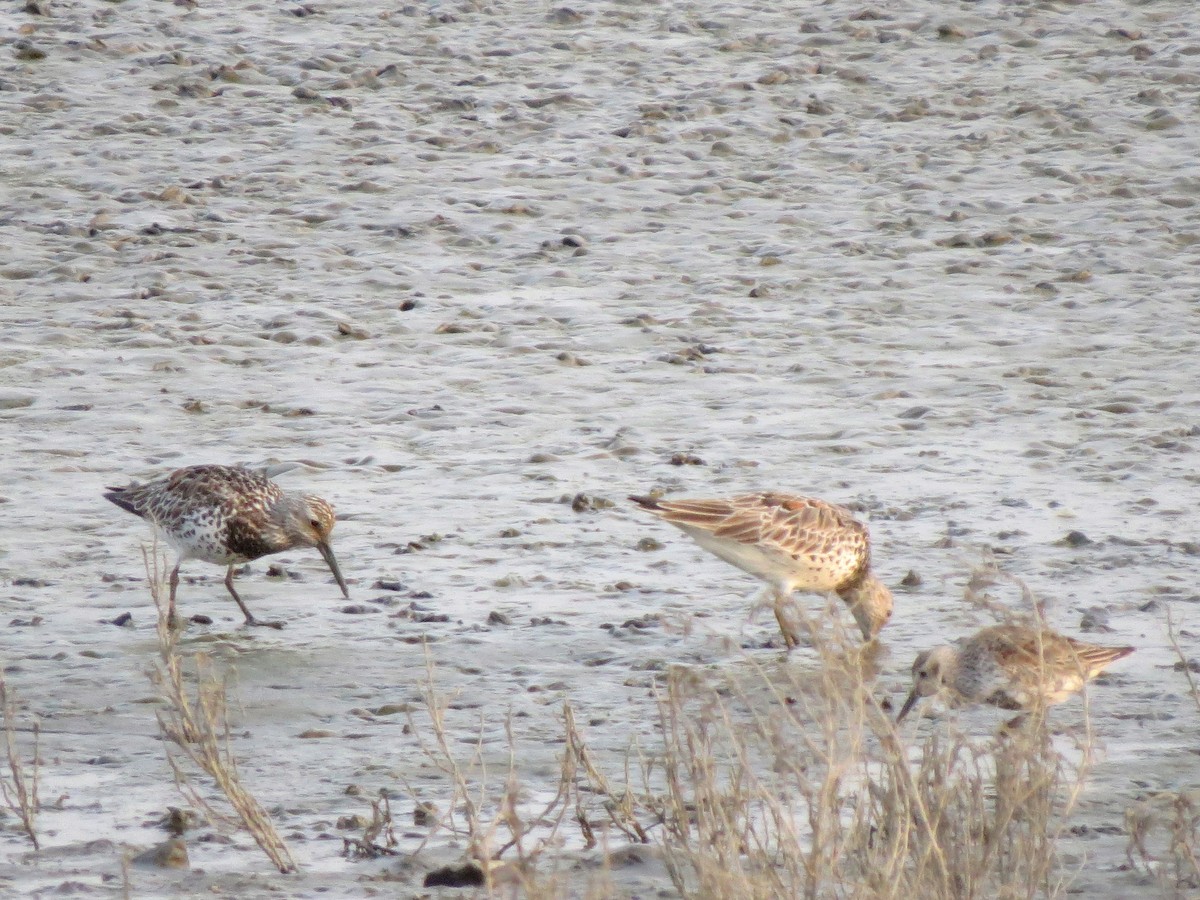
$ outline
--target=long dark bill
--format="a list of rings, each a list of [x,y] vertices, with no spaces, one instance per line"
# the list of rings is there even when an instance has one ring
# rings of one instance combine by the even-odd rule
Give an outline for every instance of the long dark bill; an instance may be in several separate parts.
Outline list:
[[[349,594],[348,589],[330,545],[326,542],[317,543],[317,548],[329,567],[345,598],[349,600]]]
[[[915,706],[919,699],[915,687],[908,696],[896,719],[897,723],[901,723],[904,719]]]

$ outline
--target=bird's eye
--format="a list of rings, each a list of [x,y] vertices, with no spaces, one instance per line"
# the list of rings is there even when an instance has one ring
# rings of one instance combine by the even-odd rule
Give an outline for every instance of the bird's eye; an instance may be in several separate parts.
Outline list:
[[[319,530],[321,527],[321,522],[317,519],[310,519],[310,525],[315,529]]]

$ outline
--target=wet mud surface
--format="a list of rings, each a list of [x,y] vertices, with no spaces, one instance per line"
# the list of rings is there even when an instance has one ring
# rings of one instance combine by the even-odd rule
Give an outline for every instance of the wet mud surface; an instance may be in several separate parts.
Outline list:
[[[389,789],[397,821],[412,821],[412,790],[438,804],[448,791],[407,724],[420,718],[428,648],[454,740],[506,761],[509,716],[526,785],[553,791],[567,699],[596,757],[619,773],[630,745],[654,746],[654,679],[673,663],[711,671],[780,655],[773,617],[749,612],[757,584],[623,501],[653,487],[703,496],[774,487],[848,504],[871,522],[878,574],[899,589],[878,690],[902,698],[915,652],[991,622],[961,597],[981,559],[1028,584],[1061,631],[1139,648],[1089,693],[1100,754],[1062,853],[1085,897],[1124,897],[1151,880],[1126,866],[1124,811],[1139,798],[1195,784],[1197,714],[1166,638],[1165,609],[1172,607],[1185,653],[1200,656],[1196,464],[1200,154],[1194,17],[1189,3],[619,3],[121,3],[38,1],[0,16],[0,246],[0,492],[5,679],[24,712],[42,721],[42,853],[31,856],[12,816],[0,822],[3,891],[119,896],[122,858],[167,838],[156,824],[178,797],[155,725],[155,623],[140,552],[150,529],[102,500],[102,488],[195,462],[299,463],[277,480],[327,497],[340,513],[333,541],[353,598],[345,603],[316,552],[254,562],[238,585],[255,614],[290,621],[284,632],[245,629],[213,566],[185,564],[180,610],[215,620],[187,630],[182,649],[208,651],[235,671],[235,748],[244,780],[273,815],[303,871],[279,877],[245,834],[188,833],[189,871],[132,866],[134,895],[341,896],[420,891],[426,868],[458,860],[463,846],[438,834],[416,859],[345,860],[339,818],[370,813],[368,797]],[[613,876],[628,893],[672,895],[660,864],[633,854]],[[1002,578],[988,591],[1016,607],[1021,591]],[[416,826],[396,829],[406,854],[427,834]],[[1068,732],[1082,720],[1078,702],[1055,712]],[[802,648],[785,665],[812,666]]]

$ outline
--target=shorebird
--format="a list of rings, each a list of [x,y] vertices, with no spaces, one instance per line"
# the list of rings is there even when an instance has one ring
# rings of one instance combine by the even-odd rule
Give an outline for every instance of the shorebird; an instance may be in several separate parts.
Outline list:
[[[233,586],[234,566],[260,557],[300,547],[316,547],[326,562],[347,600],[349,593],[328,540],[336,519],[333,508],[323,498],[283,490],[265,475],[240,466],[200,465],[177,469],[164,477],[144,483],[107,489],[104,497],[123,509],[153,523],[178,555],[170,574],[169,621],[174,624],[180,564],[187,559],[197,559],[228,567],[224,583],[246,618],[246,624],[280,628],[284,623],[258,620],[251,614]]]
[[[772,492],[767,492],[722,499],[658,499],[646,496],[630,496],[631,500],[687,533],[703,548],[727,562],[767,582],[764,595],[769,598],[789,650],[800,642],[782,609],[794,591],[834,592],[848,605],[866,641],[874,638],[890,617],[894,601],[890,590],[871,573],[869,529],[843,508],[818,499]]]
[[[1114,662],[1134,652],[1134,647],[1110,647],[1091,644],[1044,629],[1015,625],[999,625],[986,628],[959,642],[958,646],[944,645],[918,655],[912,667],[914,684],[897,718],[901,722],[922,697],[933,695],[944,687],[957,703],[984,703],[1024,713],[1036,708],[1062,703]],[[1018,716],[1011,724],[1017,723],[1023,716]]]

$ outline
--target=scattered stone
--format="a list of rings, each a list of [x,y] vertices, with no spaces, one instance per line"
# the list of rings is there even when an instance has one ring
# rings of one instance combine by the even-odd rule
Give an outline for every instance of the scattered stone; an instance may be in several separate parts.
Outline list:
[[[1092,607],[1085,611],[1080,622],[1080,629],[1085,632],[1111,632],[1112,628],[1108,625],[1109,617],[1109,612],[1101,607]]]
[[[130,862],[134,865],[142,867],[177,869],[187,869],[190,865],[186,845],[182,838],[174,837],[151,848],[133,857]]]
[[[426,874],[422,887],[479,887],[485,884],[484,874],[481,868],[473,863],[465,863],[458,866],[446,866],[433,870]]]
[[[370,821],[364,816],[360,814],[350,815],[339,817],[336,822],[336,828],[340,830],[361,830],[366,828],[370,825]]]
[[[108,621],[108,623],[119,627],[131,626],[133,618],[131,612],[124,612],[113,619]]]
[[[636,549],[642,552],[650,552],[663,549],[663,544],[656,539],[649,537],[640,539],[636,545]]]
[[[905,419],[918,419],[923,417],[933,410],[929,407],[925,406],[913,406],[898,414],[898,418]]]
[[[408,713],[412,711],[412,706],[407,703],[394,703],[390,704],[385,704],[370,711],[374,715],[383,717],[403,713]]]
[[[487,624],[492,625],[502,625],[506,626],[512,624],[511,619],[508,615],[496,610],[494,610],[489,613]]]
[[[1079,530],[1072,530],[1062,539],[1058,543],[1069,547],[1076,548],[1092,544],[1094,542]]]
[[[176,837],[180,837],[188,830],[196,826],[200,820],[192,810],[184,810],[171,806],[163,816],[156,824]]]
[[[35,402],[35,396],[27,393],[14,391],[2,390],[0,393],[0,410],[8,410],[30,407]]]
[[[23,61],[37,61],[44,60],[47,55],[46,51],[33,45],[30,41],[22,39],[14,42],[14,51],[17,59]]]
[[[307,729],[296,736],[300,739],[322,739],[336,737],[336,732],[325,729]]]
[[[901,581],[900,585],[907,588],[911,588],[919,586],[924,582],[920,575],[913,570],[910,569]]]
[[[420,827],[428,827],[436,824],[438,815],[436,806],[426,801],[418,801],[413,812],[413,825]]]
[[[190,617],[189,622],[199,625],[211,625],[213,622],[212,618],[203,614],[195,614]]]
[[[594,508],[592,499],[583,493],[577,493],[571,501],[571,507],[574,512],[579,513],[585,512]]]
[[[379,610],[373,607],[362,604],[349,604],[341,608],[341,613],[349,615],[359,615],[378,612]]]
[[[383,590],[397,592],[401,592],[407,590],[407,586],[403,583],[398,581],[380,579],[373,583],[372,590]]]
[[[33,587],[38,588],[50,586],[51,582],[43,579],[28,577],[19,577],[13,579],[12,584],[19,587]]]
[[[678,452],[672,455],[669,461],[671,465],[680,466],[688,465],[701,466],[706,465],[705,461],[697,455],[689,453]]]

